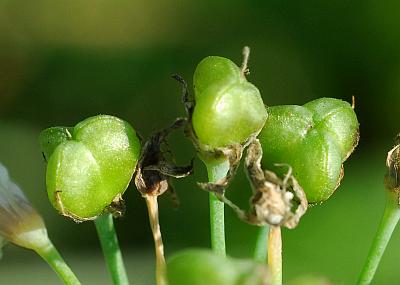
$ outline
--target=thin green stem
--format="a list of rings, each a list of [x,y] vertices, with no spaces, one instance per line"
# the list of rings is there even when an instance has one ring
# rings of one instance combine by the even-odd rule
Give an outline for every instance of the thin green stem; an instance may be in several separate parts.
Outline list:
[[[365,285],[370,284],[373,278],[379,264],[382,256],[390,239],[393,232],[399,220],[400,216],[400,210],[398,196],[397,194],[389,191],[387,199],[384,213],[381,221],[375,236],[365,263],[363,269],[359,278],[357,284],[361,285]]]
[[[210,210],[210,220],[211,242],[211,247],[214,252],[222,256],[226,256],[225,236],[224,213],[224,203],[219,201],[216,196],[211,192],[209,196]],[[229,170],[229,162],[226,158],[225,160],[214,161],[206,164],[208,175],[209,181],[214,183],[221,179],[225,178]]]
[[[79,281],[75,275],[69,267],[65,262],[59,253],[50,240],[44,247],[35,249],[35,250],[52,268],[58,275],[63,282],[67,285],[81,285],[80,281]]]
[[[282,249],[281,228],[278,226],[269,226],[268,249],[268,264],[270,271],[271,277],[269,285],[282,285]]]
[[[254,253],[254,259],[256,262],[265,263],[267,262],[267,255],[268,249],[267,251],[268,243],[268,235],[269,227],[267,224],[266,226],[260,227],[258,231],[258,235],[256,241]]]
[[[209,194],[210,214],[210,220],[211,242],[211,247],[214,252],[225,257],[226,253],[225,236],[224,213],[224,204],[218,200],[218,198],[212,193]]]
[[[113,218],[111,214],[103,214],[94,221],[96,228],[103,252],[106,262],[114,284],[117,285],[128,285],[129,283],[126,271],[123,260],[113,222]]]

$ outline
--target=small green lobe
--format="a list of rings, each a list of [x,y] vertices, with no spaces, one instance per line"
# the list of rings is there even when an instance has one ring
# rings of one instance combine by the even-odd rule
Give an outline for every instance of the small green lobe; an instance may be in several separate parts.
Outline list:
[[[51,155],[59,144],[70,139],[71,139],[71,135],[73,132],[73,128],[61,127],[52,127],[42,131],[39,136],[40,145],[43,152],[43,154],[47,161],[48,161]]]
[[[210,86],[215,84],[222,85],[229,85],[238,82],[242,77],[241,72],[237,65],[229,59],[217,56],[208,56],[201,61],[196,68],[193,79],[194,88],[196,96],[201,93]]]

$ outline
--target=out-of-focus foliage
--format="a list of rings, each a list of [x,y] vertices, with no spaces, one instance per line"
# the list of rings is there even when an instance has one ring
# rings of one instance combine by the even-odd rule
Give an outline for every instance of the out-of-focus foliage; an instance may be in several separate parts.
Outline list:
[[[87,117],[99,114],[115,115],[131,123],[146,138],[152,130],[160,129],[184,114],[179,85],[169,76],[176,72],[188,80],[189,86],[197,63],[207,55],[222,55],[240,64],[242,46],[249,45],[252,49],[249,66],[251,72],[248,79],[258,87],[267,105],[295,104],[301,105],[318,97],[336,97],[350,102],[352,94],[356,99],[356,110],[360,123],[361,140],[359,146],[346,165],[346,173],[339,190],[323,206],[312,208],[294,231],[284,231],[284,276],[286,280],[307,273],[316,273],[346,284],[353,284],[365,257],[383,207],[384,199],[382,182],[387,146],[399,131],[397,110],[400,105],[400,23],[398,19],[399,4],[394,0],[368,1],[227,1],[148,1],[0,0],[0,157],[31,200],[45,217],[50,234],[72,260],[81,263],[84,284],[100,284],[94,280],[102,277],[97,267],[84,262],[91,259],[92,252],[100,252],[93,225],[87,223],[77,225],[58,216],[47,201],[45,187],[45,164],[40,153],[38,138],[40,130],[53,125],[73,125]],[[208,196],[196,187],[195,181],[205,181],[203,165],[196,160],[196,176],[174,183],[181,200],[180,210],[174,211],[167,196],[161,199],[161,221],[167,256],[182,247],[208,247]],[[127,216],[117,222],[122,248],[127,255],[130,279],[150,285],[139,276],[141,272],[151,272],[152,261],[150,257],[152,243],[145,205],[131,185],[126,192]],[[44,265],[26,274],[14,274],[30,268],[29,253],[13,258],[19,251],[6,248],[0,269],[0,283],[23,284],[23,278],[43,284],[52,284],[52,272]],[[227,250],[232,256],[250,257],[256,229],[243,223],[227,208]],[[400,251],[398,231],[388,248],[376,277],[377,284],[388,284],[399,277],[395,252]],[[250,188],[241,173],[231,186],[230,197],[243,206],[247,206]],[[177,161],[184,163],[195,155],[191,144],[176,133],[170,144],[177,155]],[[137,248],[148,248],[147,255]]]
[[[269,275],[266,265],[255,262],[251,260],[241,259],[237,259],[221,256],[214,253],[210,250],[198,249],[188,249],[175,254],[167,261],[167,273],[169,285],[184,285],[188,284],[197,285],[205,285],[209,284],[222,285],[259,285],[264,284]]]

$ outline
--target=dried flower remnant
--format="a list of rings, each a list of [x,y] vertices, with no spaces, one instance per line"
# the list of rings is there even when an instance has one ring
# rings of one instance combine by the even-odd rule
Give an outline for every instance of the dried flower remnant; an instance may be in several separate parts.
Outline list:
[[[157,197],[169,190],[171,194],[176,205],[178,203],[174,192],[171,186],[170,177],[182,178],[191,174],[193,170],[193,159],[190,165],[181,167],[175,165],[166,160],[165,155],[167,151],[163,151],[161,147],[165,143],[167,138],[171,132],[185,125],[185,119],[177,119],[171,126],[152,135],[146,142],[143,147],[141,157],[138,162],[135,178],[135,184],[138,190],[146,201],[155,246],[156,260],[156,277],[157,285],[163,285],[167,284],[165,273],[165,266],[164,249],[159,220],[158,206]]]
[[[395,191],[398,195],[400,191],[400,142],[400,137],[399,134],[396,138],[396,144],[388,153],[386,161],[387,170],[387,174],[385,176],[385,187],[391,191]]]
[[[169,181],[170,177],[182,178],[191,174],[193,170],[193,162],[187,166],[180,167],[166,160],[165,153],[171,153],[168,151],[163,151],[161,148],[164,143],[166,143],[167,137],[174,131],[185,125],[185,119],[177,119],[171,126],[152,135],[146,142],[143,147],[141,157],[138,163],[135,178],[135,185],[143,197],[148,196],[159,196],[166,192],[167,190],[172,191]]]
[[[292,169],[289,165],[281,164],[275,165],[281,167],[288,167],[288,172],[282,181],[274,172],[261,169],[262,149],[259,141],[255,140],[249,147],[245,164],[248,176],[252,186],[254,195],[251,200],[252,210],[252,216],[256,217],[254,223],[258,223],[262,225],[268,224],[276,226],[284,226],[288,228],[292,228],[296,227],[300,219],[306,212],[308,205],[305,193],[295,178],[292,173]],[[292,213],[294,194],[296,198],[299,202],[297,208]],[[287,191],[288,188],[292,191]]]
[[[241,209],[221,193],[217,193],[217,197],[229,206],[236,212],[240,219],[250,224],[261,226],[268,224],[274,226],[284,226],[291,229],[297,226],[301,217],[307,211],[308,203],[304,191],[292,174],[291,167],[287,165],[278,165],[281,166],[288,166],[289,170],[283,181],[274,173],[270,171],[261,169],[262,148],[257,138],[249,145],[245,163],[246,172],[251,183],[253,191],[253,195],[250,200],[250,211],[246,212]],[[293,211],[293,201],[294,197],[293,192],[298,200],[298,207]]]

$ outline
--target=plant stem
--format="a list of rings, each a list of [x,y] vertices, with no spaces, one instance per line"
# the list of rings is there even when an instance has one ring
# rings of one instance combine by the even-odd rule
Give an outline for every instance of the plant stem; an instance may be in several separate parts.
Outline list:
[[[45,247],[38,248],[34,250],[47,262],[63,281],[67,285],[81,285],[80,281],[79,281],[75,275],[69,267],[65,262],[59,253],[50,240],[49,240]]]
[[[267,262],[267,257],[268,235],[269,227],[267,224],[266,226],[260,227],[258,231],[258,235],[256,241],[254,253],[254,259],[256,262],[265,263]]]
[[[225,236],[224,215],[224,203],[218,200],[214,193],[209,193],[210,213],[210,221],[211,243],[211,247],[214,252],[222,256],[226,256]],[[208,174],[209,182],[214,183],[221,179],[225,178],[229,170],[229,162],[227,158],[223,160],[215,161],[207,163],[206,164]]]
[[[162,238],[159,221],[158,207],[157,196],[150,195],[146,195],[145,198],[148,210],[149,218],[154,240],[155,245],[156,263],[156,285],[166,285],[167,283],[165,275],[166,273],[166,268],[164,254],[164,248]]]
[[[114,226],[112,214],[103,214],[94,221],[105,259],[114,284],[117,285],[128,285],[129,283],[121,252],[119,246],[118,240]]]
[[[281,228],[278,226],[269,226],[268,249],[268,265],[270,269],[271,279],[269,285],[282,285],[282,249]]]
[[[368,256],[360,276],[358,280],[357,284],[362,285],[370,284],[373,278],[382,256],[400,217],[400,211],[398,195],[396,193],[388,191],[388,195],[387,199],[384,213],[370,249]]]

